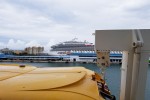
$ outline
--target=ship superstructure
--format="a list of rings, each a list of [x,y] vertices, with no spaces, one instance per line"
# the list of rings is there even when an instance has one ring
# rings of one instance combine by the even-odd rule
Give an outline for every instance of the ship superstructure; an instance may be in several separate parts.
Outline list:
[[[70,41],[66,41],[55,45],[51,46],[52,49],[49,51],[53,52],[57,52],[59,54],[67,54],[74,53],[77,52],[75,53],[80,52],[94,52],[94,47],[93,43],[90,43],[86,41],[82,42],[78,41],[76,41],[76,38]]]

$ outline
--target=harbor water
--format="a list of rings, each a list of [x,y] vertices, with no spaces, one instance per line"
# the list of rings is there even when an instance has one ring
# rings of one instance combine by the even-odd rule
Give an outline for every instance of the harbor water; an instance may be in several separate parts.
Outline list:
[[[120,87],[121,73],[121,69],[120,71],[121,65],[117,64],[111,64],[111,66],[106,69],[106,76],[105,76],[107,84],[112,94],[116,96],[117,100],[119,100]],[[39,67],[63,67],[82,66],[86,68],[94,71],[98,73],[100,73],[100,69],[95,65],[97,64],[88,63],[82,64],[84,63],[60,63],[62,62],[58,63],[34,63],[18,62],[17,64],[22,64],[31,65]],[[149,65],[148,72],[147,81],[145,96],[145,100],[149,100],[150,94],[150,67]],[[2,62],[1,63],[5,64],[12,63],[10,64],[14,63],[16,64],[16,62]]]

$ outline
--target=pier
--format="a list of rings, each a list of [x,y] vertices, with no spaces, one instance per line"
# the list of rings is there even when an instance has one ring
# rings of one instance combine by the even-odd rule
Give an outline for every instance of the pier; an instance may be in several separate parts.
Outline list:
[[[90,55],[85,56],[85,54],[82,54],[82,56],[80,55],[81,56],[74,55],[58,56],[20,56],[10,55],[0,56],[0,61],[15,62],[73,62],[88,63],[96,63],[97,59],[95,54],[95,56],[88,56]],[[110,62],[113,63],[122,63],[122,55],[120,54],[111,54],[110,57]]]

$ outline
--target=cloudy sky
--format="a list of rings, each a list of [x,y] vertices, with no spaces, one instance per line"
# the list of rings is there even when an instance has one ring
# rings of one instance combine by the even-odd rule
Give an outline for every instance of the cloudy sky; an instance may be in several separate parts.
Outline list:
[[[150,28],[150,4],[149,0],[0,0],[0,49],[3,48],[8,47],[11,49],[23,49],[28,46],[33,46],[33,45],[37,46],[42,45],[48,50],[51,45],[68,40],[70,40],[76,37],[80,41],[86,40],[90,42],[94,42],[94,37],[92,34],[95,30],[108,29],[117,29],[140,28]]]

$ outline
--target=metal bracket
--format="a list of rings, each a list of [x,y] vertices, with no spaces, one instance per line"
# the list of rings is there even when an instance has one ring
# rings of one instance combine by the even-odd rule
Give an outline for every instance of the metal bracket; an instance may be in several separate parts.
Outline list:
[[[132,34],[133,46],[133,47],[137,48],[135,47],[143,47],[144,44],[142,36],[140,30],[132,30]]]
[[[97,50],[96,52],[97,56],[97,65],[100,67],[106,67],[110,66],[110,60],[109,56],[110,52],[108,51],[101,51]]]
[[[109,65],[110,67],[110,57],[109,59],[110,52],[108,51],[101,51],[97,50],[96,52],[97,56],[97,67],[98,65],[101,69],[101,73],[103,80],[105,76],[105,70]]]

